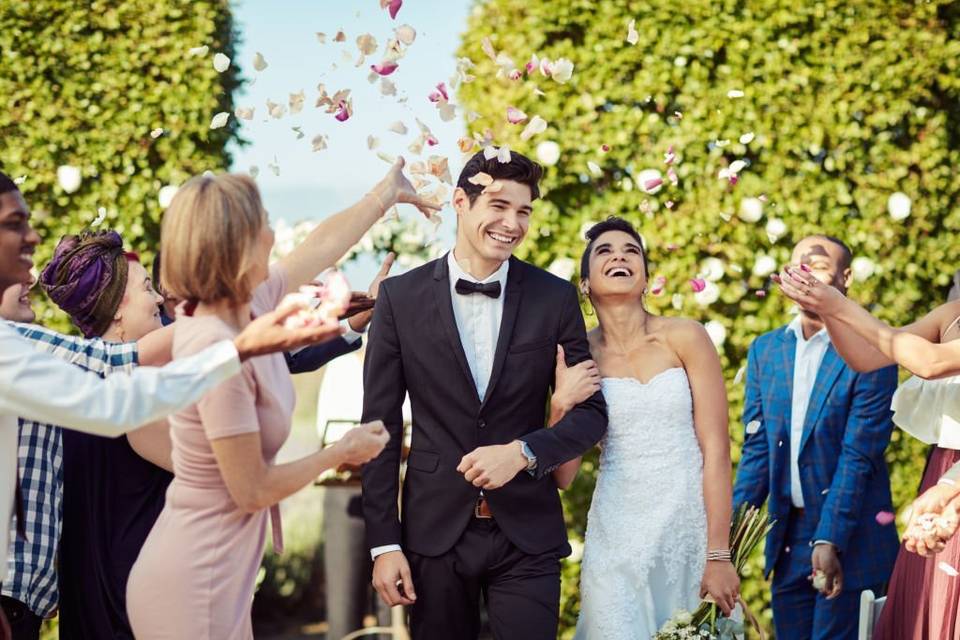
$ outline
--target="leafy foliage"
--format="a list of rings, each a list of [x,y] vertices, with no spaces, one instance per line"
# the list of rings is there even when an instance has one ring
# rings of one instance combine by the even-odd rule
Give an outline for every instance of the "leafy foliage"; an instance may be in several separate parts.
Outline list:
[[[162,186],[181,183],[194,174],[230,167],[227,142],[238,134],[233,117],[226,127],[212,130],[208,127],[215,112],[233,112],[232,92],[241,84],[237,64],[218,74],[211,63],[214,52],[222,52],[232,58],[236,40],[228,0],[201,0],[189,3],[160,3],[141,0],[94,0],[81,7],[64,0],[38,0],[29,2],[6,2],[0,10],[0,92],[7,106],[0,112],[0,168],[13,177],[26,176],[21,188],[43,240],[35,264],[45,264],[62,234],[76,233],[93,222],[101,206],[108,210],[103,224],[120,232],[128,244],[148,261],[158,245],[161,210],[157,197]],[[80,167],[83,179],[78,190],[68,194],[57,182],[57,167],[64,165]],[[66,321],[47,304],[40,319],[65,329]],[[189,49],[207,45],[207,55],[189,55]],[[150,132],[163,128],[163,134],[154,139]]]
[[[734,380],[753,338],[788,321],[788,302],[768,285],[762,257],[784,264],[795,241],[814,231],[842,237],[860,259],[852,295],[888,322],[907,323],[944,299],[956,261],[952,246],[960,221],[960,182],[955,175],[960,158],[960,2],[883,1],[850,3],[838,0],[786,4],[775,0],[719,0],[594,2],[590,0],[481,0],[474,6],[459,54],[477,62],[476,81],[460,86],[462,106],[480,114],[470,133],[491,129],[496,142],[536,157],[537,144],[553,140],[560,146],[560,160],[545,173],[545,195],[520,254],[544,267],[580,257],[583,226],[612,214],[625,216],[642,228],[652,261],[651,275],[666,278],[665,294],[648,298],[649,309],[714,321],[728,386],[735,461],[743,434],[739,422],[744,388]],[[499,51],[512,56],[521,70],[530,55],[575,62],[573,79],[561,85],[534,72],[520,80],[494,79],[497,67],[481,53],[484,36]],[[923,446],[898,432],[888,450],[896,506],[901,508],[915,493],[924,462]],[[580,541],[596,471],[595,458],[589,458],[577,483],[565,496],[572,539]],[[644,168],[667,172],[663,157],[673,146],[678,186],[667,181],[657,194],[646,194],[637,177]],[[770,617],[758,550],[743,591],[752,609]],[[545,118],[550,127],[527,142],[520,139],[521,126],[507,123],[508,106]],[[577,562],[565,568],[563,623],[568,637],[577,612]],[[903,191],[912,202],[909,218],[898,220],[887,213],[889,196]],[[737,159],[747,163],[735,185],[717,175]],[[706,275],[711,295],[693,294],[687,279]],[[635,20],[637,45],[626,42],[629,20]],[[587,162],[599,164],[599,176],[590,171]]]

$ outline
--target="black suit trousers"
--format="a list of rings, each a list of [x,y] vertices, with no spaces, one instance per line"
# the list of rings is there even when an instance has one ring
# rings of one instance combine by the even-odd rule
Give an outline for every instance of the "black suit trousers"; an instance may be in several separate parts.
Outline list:
[[[450,550],[434,558],[407,551],[417,598],[409,613],[413,640],[475,640],[479,634],[481,597],[486,605],[491,630],[496,640],[553,640],[557,637],[560,590],[560,560],[563,549],[534,555],[524,553],[509,541],[493,519],[475,519],[470,522],[460,538]]]

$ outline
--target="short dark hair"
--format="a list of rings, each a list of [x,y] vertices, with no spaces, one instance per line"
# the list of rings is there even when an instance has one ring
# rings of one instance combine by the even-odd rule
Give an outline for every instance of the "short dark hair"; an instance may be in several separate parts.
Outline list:
[[[488,174],[495,180],[505,180],[514,181],[529,186],[531,193],[531,199],[535,200],[540,197],[539,182],[543,173],[542,167],[537,163],[522,154],[515,152],[511,152],[511,161],[507,163],[502,163],[495,157],[486,160],[483,150],[473,155],[463,168],[457,182],[457,187],[463,189],[467,195],[472,206],[484,190],[484,186],[471,183],[469,179],[481,172]]]
[[[843,241],[836,237],[825,234],[814,234],[810,237],[823,239],[836,245],[842,250],[842,257],[840,267],[843,270],[851,266],[853,257],[850,249]]]
[[[1,171],[0,172],[0,194],[4,194],[10,192],[19,191],[19,188],[16,184],[8,175]]]
[[[610,231],[618,231],[626,233],[635,239],[640,247],[645,277],[649,277],[649,267],[647,253],[641,236],[629,221],[619,217],[611,216],[606,219],[592,226],[586,233],[587,245],[582,255],[580,269],[581,279],[589,279],[589,259],[596,240],[603,234]]]

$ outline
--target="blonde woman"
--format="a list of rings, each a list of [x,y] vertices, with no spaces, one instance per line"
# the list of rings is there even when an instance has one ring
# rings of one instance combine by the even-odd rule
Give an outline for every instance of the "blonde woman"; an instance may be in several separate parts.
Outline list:
[[[289,433],[294,394],[283,356],[254,358],[244,364],[242,374],[214,389],[196,404],[170,418],[175,477],[168,491],[165,505],[131,573],[128,585],[128,614],[137,639],[252,639],[250,609],[270,512],[275,549],[282,548],[278,502],[310,483],[324,470],[344,464],[361,465],[380,453],[388,438],[379,420],[353,430],[339,443],[289,463],[275,465],[274,458]],[[237,334],[253,317],[275,306],[283,297],[335,263],[389,207],[399,202],[413,203],[425,213],[436,207],[420,199],[402,175],[402,158],[373,190],[353,206],[321,223],[300,246],[275,266],[267,266],[274,237],[254,181],[243,175],[197,176],[182,187],[166,212],[163,224],[164,259],[160,276],[167,292],[186,301],[184,312],[174,325],[174,359],[188,356],[223,338]]]

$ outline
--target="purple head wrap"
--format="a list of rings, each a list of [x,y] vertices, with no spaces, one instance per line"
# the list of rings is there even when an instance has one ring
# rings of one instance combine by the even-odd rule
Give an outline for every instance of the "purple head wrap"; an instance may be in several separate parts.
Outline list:
[[[122,300],[126,289],[128,265],[121,236],[114,231],[95,232],[84,232],[80,236],[68,235],[63,237],[57,247],[51,261],[43,270],[40,277],[40,285],[51,299],[70,316],[75,325],[82,331],[85,337],[101,336],[109,327]]]

